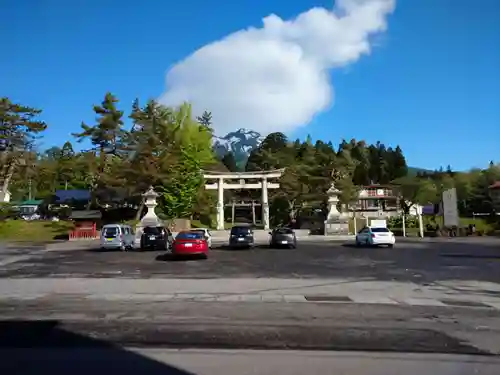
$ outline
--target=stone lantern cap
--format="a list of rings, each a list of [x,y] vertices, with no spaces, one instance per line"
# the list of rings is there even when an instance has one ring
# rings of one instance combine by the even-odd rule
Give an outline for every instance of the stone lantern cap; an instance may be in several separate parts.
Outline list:
[[[159,196],[159,194],[155,192],[155,191],[153,187],[154,186],[150,186],[148,190],[144,193],[142,195],[147,198],[155,198]]]

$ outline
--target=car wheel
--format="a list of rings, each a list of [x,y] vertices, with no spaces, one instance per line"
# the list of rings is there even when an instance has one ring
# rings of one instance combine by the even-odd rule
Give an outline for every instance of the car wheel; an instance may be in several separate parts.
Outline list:
[[[355,246],[357,247],[360,247],[361,245],[361,244],[356,238],[355,242]]]
[[[389,248],[393,248],[394,246],[394,244],[389,244],[388,246]]]

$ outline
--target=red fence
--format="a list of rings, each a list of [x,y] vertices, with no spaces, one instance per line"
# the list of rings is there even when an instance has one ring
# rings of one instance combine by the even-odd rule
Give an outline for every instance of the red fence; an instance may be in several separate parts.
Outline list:
[[[96,229],[96,225],[95,222],[92,226],[88,227],[87,226],[83,227],[79,227],[69,232],[69,240],[84,240],[95,239],[99,238],[99,234],[97,230]]]

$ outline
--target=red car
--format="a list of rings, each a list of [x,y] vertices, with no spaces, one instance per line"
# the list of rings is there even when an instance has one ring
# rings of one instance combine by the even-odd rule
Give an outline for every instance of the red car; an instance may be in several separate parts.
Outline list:
[[[178,233],[173,243],[172,250],[173,255],[199,255],[203,257],[203,258],[207,258],[209,249],[208,243],[205,237],[202,232],[196,232],[186,231]]]

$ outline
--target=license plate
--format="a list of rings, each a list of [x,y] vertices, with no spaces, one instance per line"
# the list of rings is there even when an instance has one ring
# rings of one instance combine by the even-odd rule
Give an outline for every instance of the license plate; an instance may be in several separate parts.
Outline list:
[[[150,236],[149,239],[151,240],[155,240],[155,236]]]
[[[238,238],[238,241],[244,241],[244,238]]]
[[[186,247],[190,247],[194,246],[190,243],[187,243],[183,245]]]
[[[288,241],[281,241],[281,244],[288,244]]]
[[[106,241],[110,242],[114,240],[113,238],[107,238]]]

